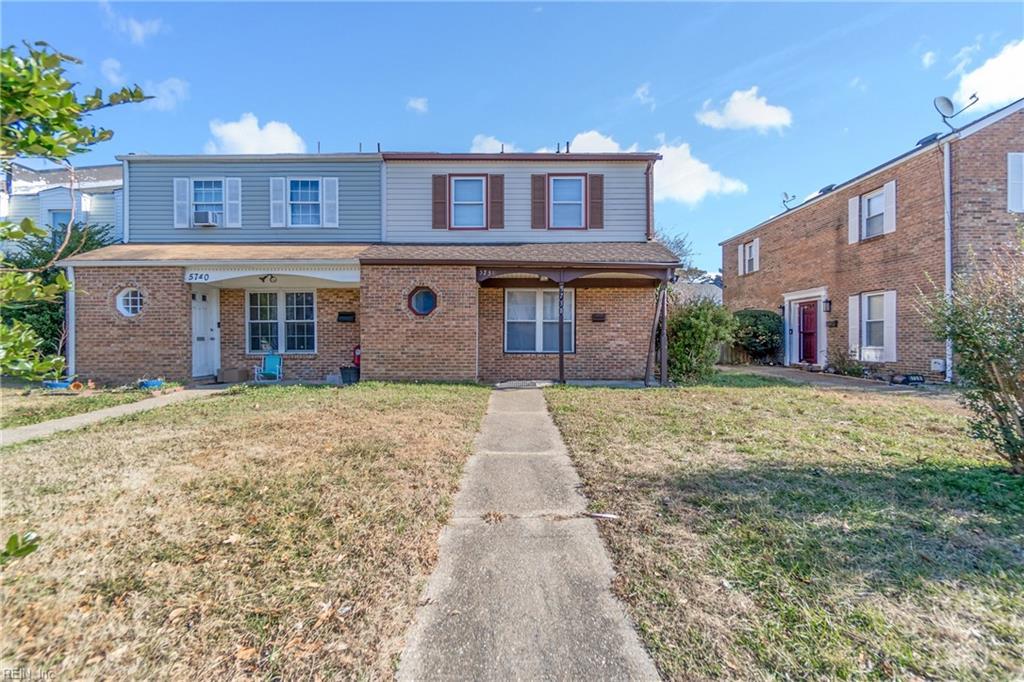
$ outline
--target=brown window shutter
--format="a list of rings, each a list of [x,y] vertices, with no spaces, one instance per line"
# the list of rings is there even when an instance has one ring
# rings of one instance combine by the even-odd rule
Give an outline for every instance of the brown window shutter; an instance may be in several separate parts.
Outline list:
[[[531,225],[532,229],[547,229],[547,176],[544,174],[533,174],[531,177]]]
[[[588,227],[591,229],[602,229],[604,226],[604,176],[601,174],[592,174],[588,176]]]
[[[432,176],[432,229],[448,229],[448,176],[444,174],[436,174]]]
[[[503,229],[505,225],[504,220],[505,209],[504,202],[504,175],[497,174],[488,176],[488,191],[489,195],[488,218],[488,227],[491,229]]]

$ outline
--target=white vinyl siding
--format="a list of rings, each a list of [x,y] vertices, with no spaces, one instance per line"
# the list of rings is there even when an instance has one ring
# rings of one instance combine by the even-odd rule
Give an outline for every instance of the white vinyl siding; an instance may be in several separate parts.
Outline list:
[[[287,354],[310,354],[316,352],[316,297],[313,291],[260,290],[246,292],[246,354],[282,353]]]
[[[558,289],[505,289],[505,338],[504,349],[506,353],[558,353]],[[564,292],[563,319],[564,323],[564,343],[563,348],[566,353],[574,352],[575,324],[574,309],[574,290],[567,288]]]
[[[1007,160],[1007,205],[1008,211],[1018,213],[1024,213],[1024,153],[1020,152],[1008,153]]]
[[[897,360],[896,347],[896,291],[874,291],[849,297],[849,344],[851,357],[866,362],[893,362]]]
[[[493,243],[629,241],[646,241],[647,216],[645,163],[623,162],[464,162],[458,163],[388,161],[386,177],[386,220],[388,241],[403,243],[446,242],[453,238],[449,231],[432,229],[432,174],[450,174],[481,176],[498,173],[504,176],[504,229],[471,231],[459,236],[459,242]],[[567,173],[604,174],[604,228],[600,230],[531,229],[531,174]]]

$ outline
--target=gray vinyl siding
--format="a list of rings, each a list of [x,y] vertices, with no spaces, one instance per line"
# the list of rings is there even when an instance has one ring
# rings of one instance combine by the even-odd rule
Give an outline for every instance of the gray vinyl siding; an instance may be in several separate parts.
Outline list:
[[[380,180],[381,164],[379,160],[355,161],[299,161],[283,162],[261,161],[229,162],[219,160],[214,162],[188,161],[128,162],[129,222],[129,242],[380,242]],[[176,177],[241,177],[242,228],[174,228],[173,182]],[[338,176],[339,227],[296,228],[292,227],[270,227],[270,177],[313,177]]]
[[[545,163],[496,161],[492,162],[388,162],[386,175],[387,195],[386,238],[388,242],[477,242],[564,242],[587,241],[645,241],[647,227],[646,164],[633,162],[587,163],[583,162]],[[591,230],[531,229],[531,173],[578,173],[604,174],[604,228]],[[503,229],[479,230],[448,230],[432,229],[431,211],[432,201],[431,175],[452,174],[503,174],[505,186],[505,225]]]
[[[26,217],[30,218],[34,221],[39,221],[39,199],[38,195],[11,195],[10,198],[8,219],[12,222],[19,223]]]

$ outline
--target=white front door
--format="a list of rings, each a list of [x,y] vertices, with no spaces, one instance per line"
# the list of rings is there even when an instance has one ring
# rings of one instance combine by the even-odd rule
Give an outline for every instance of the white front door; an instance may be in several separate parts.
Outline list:
[[[209,287],[192,286],[192,377],[209,376],[215,374],[218,368],[219,360],[219,290]]]

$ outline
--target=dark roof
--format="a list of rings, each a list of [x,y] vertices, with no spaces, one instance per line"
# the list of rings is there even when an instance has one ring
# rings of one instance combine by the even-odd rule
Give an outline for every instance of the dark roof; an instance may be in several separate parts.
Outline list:
[[[678,265],[678,258],[662,244],[653,242],[583,242],[561,243],[485,244],[376,244],[367,248],[359,257],[361,263],[388,263],[411,262],[480,265],[515,265],[526,264],[563,265],[600,265],[604,264],[658,266],[672,267]]]
[[[540,161],[553,162],[576,161],[592,162],[597,161],[656,161],[662,158],[661,154],[650,152],[582,153],[556,153],[548,152],[526,153],[521,152],[499,153],[455,153],[433,152],[383,152],[382,156],[385,161]]]
[[[111,245],[64,259],[58,264],[83,265],[111,262],[165,263],[202,262],[240,262],[259,261],[274,262],[297,261],[318,262],[334,260],[354,260],[367,248],[368,244],[340,243],[262,243],[258,244],[236,243],[131,243]]]

